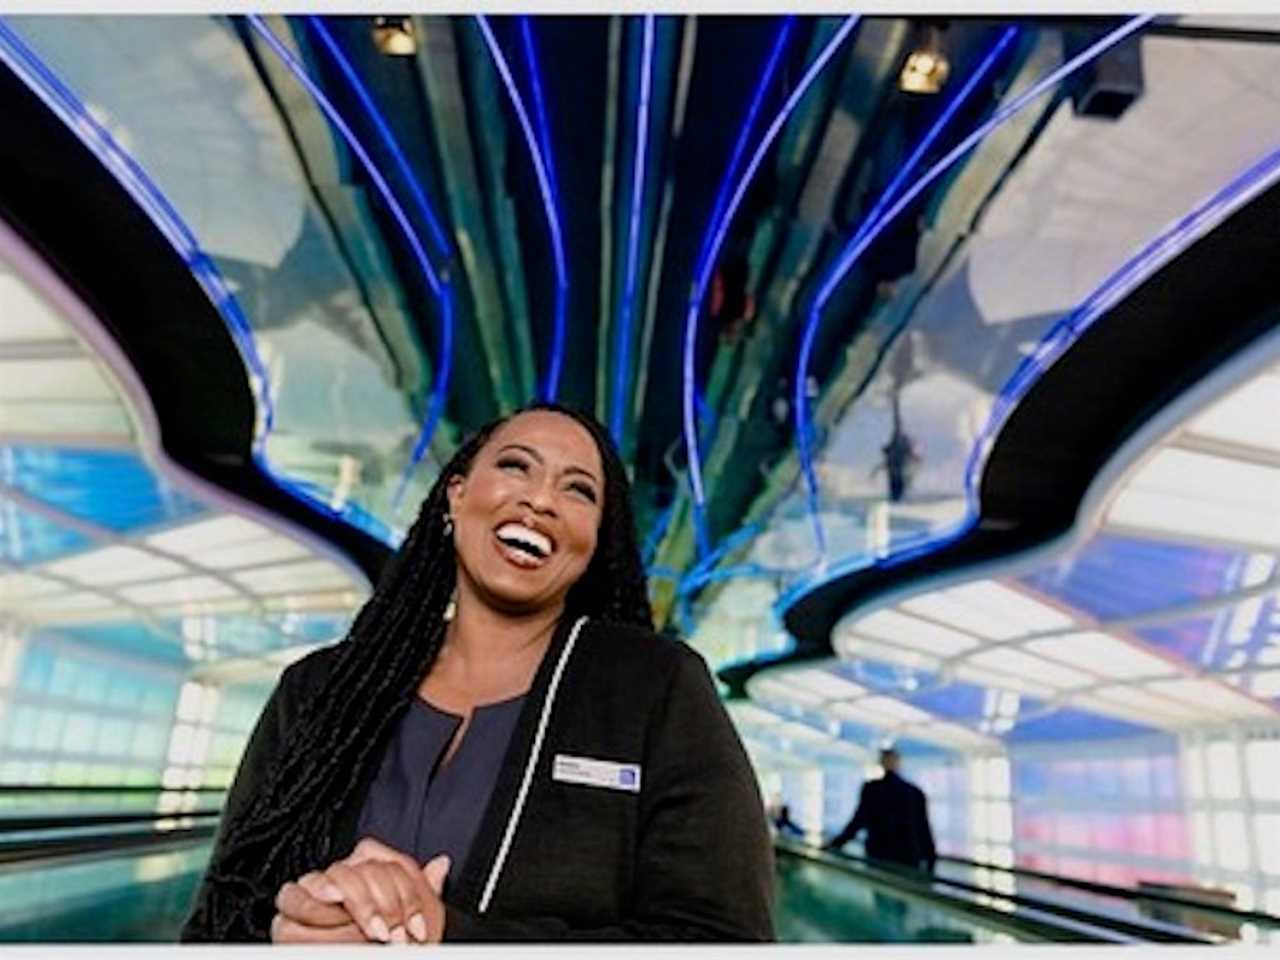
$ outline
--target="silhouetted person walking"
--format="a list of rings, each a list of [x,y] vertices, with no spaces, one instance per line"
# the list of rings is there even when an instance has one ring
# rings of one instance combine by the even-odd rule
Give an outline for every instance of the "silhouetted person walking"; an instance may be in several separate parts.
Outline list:
[[[838,850],[864,828],[867,832],[865,850],[868,857],[931,872],[935,869],[937,855],[928,819],[925,795],[918,787],[899,776],[900,757],[896,749],[888,748],[880,752],[880,763],[885,772],[882,778],[864,782],[856,811],[846,826],[823,847]]]

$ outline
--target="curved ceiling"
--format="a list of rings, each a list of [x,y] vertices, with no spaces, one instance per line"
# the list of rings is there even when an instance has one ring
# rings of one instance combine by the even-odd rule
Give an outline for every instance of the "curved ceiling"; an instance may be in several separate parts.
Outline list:
[[[184,473],[158,451],[154,416],[139,381],[87,308],[7,226],[0,228],[0,406],[6,419],[0,450],[0,611],[8,630],[26,642],[55,636],[137,658],[199,668],[210,661],[259,672],[340,629],[368,591],[367,583],[345,558],[311,536]]]
[[[237,349],[254,408],[247,434],[255,466],[308,509],[393,544],[463,431],[539,395],[591,409],[611,427],[632,468],[656,608],[718,667],[784,654],[795,644],[782,615],[834,575],[927,548],[974,521],[981,468],[1016,402],[1101,315],[1275,181],[1280,94],[1272,20],[1241,30],[1168,18],[1038,20],[773,17],[394,18],[377,33],[371,18],[4,17],[0,60],[128,194],[202,290]],[[948,55],[952,75],[939,95],[903,92],[898,76],[909,53],[933,41]],[[124,341],[132,356],[164,319],[162,305],[149,303]],[[94,221],[91,242],[127,250],[137,240]],[[408,56],[386,55],[376,43],[390,31],[411,42]],[[876,684],[856,673],[843,679],[871,692]],[[970,735],[938,726],[937,741]]]
[[[1090,491],[1073,544],[1060,545],[981,577],[952,575],[946,586],[910,586],[844,616],[833,630],[836,659],[762,671],[746,683],[752,701],[781,719],[809,724],[811,740],[845,740],[868,750],[884,738],[915,742],[919,746],[983,751],[1009,741],[1117,736],[1151,730],[1205,730],[1250,724],[1266,729],[1280,720],[1280,529],[1280,436],[1274,426],[1280,386],[1280,334],[1272,334],[1169,409],[1110,464]],[[848,724],[829,730],[829,717]]]

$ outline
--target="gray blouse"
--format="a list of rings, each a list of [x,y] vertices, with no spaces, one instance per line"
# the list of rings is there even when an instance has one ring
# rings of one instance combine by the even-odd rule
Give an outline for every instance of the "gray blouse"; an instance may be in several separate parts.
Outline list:
[[[440,854],[448,854],[451,860],[450,877],[460,874],[496,782],[512,734],[526,697],[522,696],[475,708],[463,739],[447,763],[440,764],[447,747],[462,722],[462,717],[440,710],[416,695],[390,740],[379,771],[366,798],[359,820],[357,837],[371,836],[414,857],[422,864]]]

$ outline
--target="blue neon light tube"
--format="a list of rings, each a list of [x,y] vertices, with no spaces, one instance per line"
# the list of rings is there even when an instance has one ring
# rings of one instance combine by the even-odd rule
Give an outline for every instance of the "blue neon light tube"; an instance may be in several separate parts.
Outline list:
[[[268,459],[264,449],[275,423],[275,404],[266,367],[258,351],[251,324],[211,257],[203,250],[195,234],[145,169],[86,108],[77,95],[58,77],[8,24],[0,19],[0,60],[46,105],[114,177],[165,238],[186,265],[224,321],[243,362],[257,413],[250,453],[255,466],[278,487],[323,515],[336,518],[388,544],[394,540],[386,524],[358,505],[348,503],[340,510],[330,508],[326,494],[277,472]]]
[[[1280,146],[1254,163],[1172,225],[1166,228],[1109,276],[1080,305],[1055,324],[1040,340],[1035,350],[1022,361],[998,395],[982,431],[971,450],[966,472],[967,516],[948,532],[913,544],[880,561],[869,561],[861,554],[835,563],[820,575],[795,583],[779,597],[774,609],[780,614],[810,593],[839,578],[872,565],[894,567],[955,541],[973,529],[978,519],[980,474],[997,436],[1012,411],[1039,377],[1104,314],[1203,236],[1257,196],[1280,183]]]
[[[932,167],[877,220],[859,231],[841,254],[815,299],[814,312],[820,312],[843,279],[872,242],[929,186],[998,127],[1023,109],[1037,97],[1150,22],[1156,15],[1148,14],[1134,17],[1050,73],[998,111],[970,134]],[[804,474],[812,496],[816,500],[816,480],[813,475],[805,420],[798,433],[799,452],[802,460],[809,460]]]
[[[533,162],[551,237],[556,283],[553,344],[547,374],[541,390],[542,399],[554,400],[557,394],[565,346],[565,314],[569,285],[560,218],[549,173],[529,118],[527,110],[505,57],[484,15],[476,15],[475,19],[510,98]]]
[[[819,559],[826,554],[825,532],[820,518],[819,489],[812,462],[811,443],[812,426],[806,388],[811,354],[824,310],[838,285],[854,264],[843,257],[837,259],[842,272],[832,271],[823,281],[810,309],[804,329],[793,384],[793,409],[799,460],[806,485],[809,512]],[[847,247],[856,246],[879,221],[888,205],[959,110],[982,81],[1019,32],[1017,26],[1004,30],[996,43],[959,91],[951,99],[875,203],[856,231]]]
[[[714,228],[707,255],[702,263],[702,271],[695,279],[686,316],[683,350],[683,426],[699,553],[703,556],[709,547],[704,520],[705,500],[696,423],[694,352],[697,336],[699,315],[711,273],[730,224],[763,158],[799,102],[812,86],[816,78],[859,22],[859,14],[848,16],[812,63],[764,133],[723,213],[720,223]]]
[[[441,356],[428,413],[392,500],[392,511],[397,510],[413,472],[421,461],[442,415],[452,368],[453,300],[451,284],[438,275],[407,215],[395,196],[386,179],[350,126],[302,66],[258,15],[248,15],[247,21],[294,76],[337,130],[365,170],[398,226],[441,309]]]
[[[615,339],[613,391],[611,407],[610,427],[615,443],[621,445],[625,402],[629,377],[631,338],[639,244],[643,206],[646,156],[647,152],[655,18],[649,14],[643,18],[643,47],[640,65],[640,87],[636,123],[636,145],[632,168],[632,184],[623,293],[619,307],[619,317]]]
[[[560,204],[560,195],[554,155],[551,145],[550,133],[538,56],[529,17],[523,16],[519,18],[520,23],[522,43],[529,75],[538,127],[539,142],[554,204],[558,211]]]
[[[381,141],[394,162],[403,182],[408,188],[415,205],[427,224],[438,253],[447,260],[453,258],[453,249],[437,215],[428,200],[420,179],[415,175],[405,155],[382,113],[378,108],[367,88],[319,16],[306,16],[306,21],[338,67],[348,85],[357,97],[368,118],[372,121]]]

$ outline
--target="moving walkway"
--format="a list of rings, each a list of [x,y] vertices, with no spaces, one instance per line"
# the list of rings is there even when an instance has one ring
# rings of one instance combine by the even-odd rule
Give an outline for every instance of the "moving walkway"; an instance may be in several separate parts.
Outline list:
[[[778,935],[783,941],[842,942],[953,942],[970,943],[1017,942],[1215,944],[1237,942],[1280,943],[1280,918],[1196,897],[1190,893],[1120,887],[951,856],[941,856],[934,876],[849,854],[825,851],[784,836],[775,841],[778,864]]]
[[[777,837],[777,933],[782,942],[923,942],[983,944],[1009,942],[1126,943],[1280,943],[1280,918],[1207,900],[1186,891],[1127,888],[943,855],[933,876],[850,854],[824,851],[787,837]],[[174,941],[208,859],[223,797],[220,789],[170,791],[152,787],[0,787],[0,942]]]

